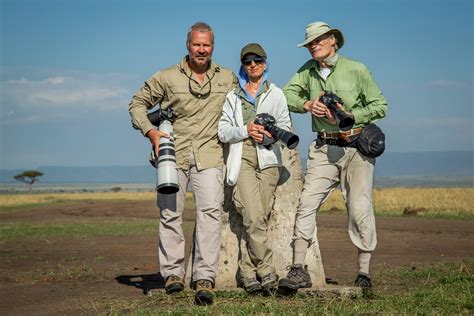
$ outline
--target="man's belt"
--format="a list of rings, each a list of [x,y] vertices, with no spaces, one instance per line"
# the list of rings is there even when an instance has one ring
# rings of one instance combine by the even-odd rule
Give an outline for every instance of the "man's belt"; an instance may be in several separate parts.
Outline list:
[[[363,128],[359,126],[359,128],[352,129],[347,131],[335,132],[318,132],[318,136],[324,139],[336,139],[341,138],[344,140],[353,136],[360,134]]]
[[[343,147],[351,146],[352,143],[356,140],[358,136],[361,132],[363,128],[361,127],[346,131],[336,132],[318,132],[317,146],[321,146],[326,144],[338,146]]]

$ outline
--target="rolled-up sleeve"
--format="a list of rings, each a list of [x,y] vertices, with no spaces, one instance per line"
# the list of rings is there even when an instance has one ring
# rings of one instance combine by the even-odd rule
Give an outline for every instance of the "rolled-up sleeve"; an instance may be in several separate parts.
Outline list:
[[[289,111],[294,112],[301,113],[305,113],[306,111],[303,106],[306,101],[309,100],[308,92],[308,88],[306,82],[305,77],[308,76],[307,70],[300,69],[290,80],[286,85],[283,90],[286,97],[287,104]]]
[[[371,73],[365,66],[360,73],[359,80],[361,92],[362,100],[364,106],[359,108],[353,109],[352,113],[354,116],[356,124],[367,124],[378,120],[386,116],[388,108],[387,102],[381,91],[373,79]]]
[[[147,117],[147,111],[163,100],[164,90],[160,81],[160,73],[157,73],[150,78],[150,79],[146,81],[143,87],[135,93],[131,100],[129,104],[129,111],[133,128],[140,130],[144,136],[150,130],[154,128],[154,127]]]

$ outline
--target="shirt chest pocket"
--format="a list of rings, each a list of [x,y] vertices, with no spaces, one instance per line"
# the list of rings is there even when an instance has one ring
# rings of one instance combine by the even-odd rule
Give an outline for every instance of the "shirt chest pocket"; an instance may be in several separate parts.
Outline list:
[[[219,94],[223,94],[225,95],[229,90],[230,92],[231,85],[227,83],[219,82],[218,82],[212,86],[213,91]]]
[[[190,95],[189,87],[184,85],[173,85],[169,87],[170,94],[169,92],[169,105],[173,107],[178,117],[184,113],[189,105],[190,102],[189,102],[192,97],[191,93]]]
[[[351,87],[347,86],[349,87],[339,87],[333,91],[336,95],[340,97],[344,103],[344,104],[347,110],[348,109],[352,107],[357,103],[358,103],[359,97],[359,92],[357,88],[355,87]]]
[[[211,107],[211,111],[221,113],[225,99],[226,96],[228,92],[231,88],[231,85],[226,83],[218,82],[214,84],[213,84],[211,88],[212,89],[211,98],[210,102],[209,103]]]

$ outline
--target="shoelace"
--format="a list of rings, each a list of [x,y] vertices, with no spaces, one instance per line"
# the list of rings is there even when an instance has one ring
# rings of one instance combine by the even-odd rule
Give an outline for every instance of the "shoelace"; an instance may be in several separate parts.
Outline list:
[[[197,282],[197,286],[198,285],[205,288],[210,288],[211,286],[210,282],[208,282],[204,280],[201,280]]]
[[[371,281],[367,278],[361,278],[358,280],[358,284],[361,286],[366,287],[370,287],[371,285]]]
[[[287,268],[285,269],[289,270],[288,275],[291,276],[297,276],[298,274],[298,269],[296,267],[292,266],[287,266]]]

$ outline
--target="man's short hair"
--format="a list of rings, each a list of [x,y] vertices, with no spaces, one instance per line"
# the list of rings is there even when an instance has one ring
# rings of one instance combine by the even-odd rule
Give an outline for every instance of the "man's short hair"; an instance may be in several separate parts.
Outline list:
[[[202,32],[211,32],[211,42],[213,46],[214,44],[214,33],[212,29],[207,23],[202,22],[198,22],[193,25],[192,25],[188,31],[187,36],[187,40],[186,45],[188,46],[190,42],[191,36],[191,32],[195,31]]]

